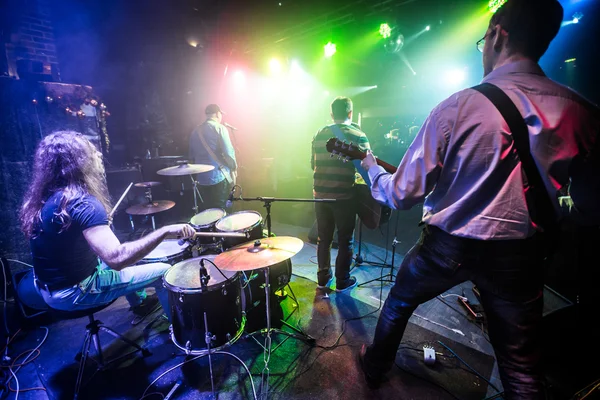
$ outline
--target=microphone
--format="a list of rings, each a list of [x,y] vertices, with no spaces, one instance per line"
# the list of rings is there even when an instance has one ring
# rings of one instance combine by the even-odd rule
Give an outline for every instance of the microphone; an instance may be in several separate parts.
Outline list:
[[[223,125],[230,129],[234,130],[234,131],[239,129],[225,122]]]
[[[207,270],[204,265],[204,259],[203,257],[200,261],[199,276],[202,289],[206,287],[210,277]]]
[[[231,208],[233,204],[234,195],[235,189],[235,185],[234,185],[231,190],[225,205],[227,209],[228,208]]]

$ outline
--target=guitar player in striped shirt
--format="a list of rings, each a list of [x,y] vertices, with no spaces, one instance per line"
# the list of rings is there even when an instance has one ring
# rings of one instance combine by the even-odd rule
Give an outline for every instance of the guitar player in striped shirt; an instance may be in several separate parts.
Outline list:
[[[338,97],[331,103],[331,116],[334,123],[320,129],[314,137],[312,143],[311,166],[314,173],[313,194],[315,199],[337,199],[335,203],[319,202],[315,203],[318,238],[317,245],[318,273],[318,288],[323,290],[328,288],[332,277],[330,249],[332,244],[334,232],[337,226],[338,242],[338,253],[335,264],[335,285],[338,292],[347,291],[353,288],[357,283],[356,278],[349,274],[353,256],[353,239],[357,209],[357,203],[353,188],[358,177],[357,170],[352,162],[346,163],[336,158],[331,158],[326,148],[326,143],[330,138],[335,137],[357,144],[362,151],[370,149],[368,138],[357,124],[352,124],[353,104],[350,98],[344,97]]]

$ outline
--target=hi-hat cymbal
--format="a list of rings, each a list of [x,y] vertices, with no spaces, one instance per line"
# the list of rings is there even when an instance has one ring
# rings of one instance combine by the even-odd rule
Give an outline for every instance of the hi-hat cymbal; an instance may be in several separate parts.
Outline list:
[[[147,215],[154,214],[160,212],[165,211],[175,206],[175,202],[167,200],[156,200],[150,203],[138,204],[130,207],[126,209],[126,213],[132,215]]]
[[[214,261],[219,268],[230,271],[245,271],[262,268],[269,267],[286,260],[292,257],[296,254],[303,248],[304,243],[300,238],[282,236],[278,237],[263,238],[257,241],[252,241],[241,244],[217,255]]]
[[[154,181],[151,181],[147,182],[143,182],[135,183],[134,185],[135,187],[148,188],[160,185],[163,183],[155,181]]]
[[[215,167],[211,165],[201,164],[190,164],[184,163],[179,165],[165,168],[159,170],[156,172],[160,175],[171,176],[175,176],[188,175],[206,172],[213,170]]]

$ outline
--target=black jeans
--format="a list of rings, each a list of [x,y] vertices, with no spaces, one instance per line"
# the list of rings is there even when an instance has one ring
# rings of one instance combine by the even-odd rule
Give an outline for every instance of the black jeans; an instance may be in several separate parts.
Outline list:
[[[356,220],[356,211],[357,205],[355,199],[349,200],[339,200],[334,203],[315,203],[318,238],[317,243],[318,275],[318,281],[319,285],[326,285],[328,281],[332,276],[331,269],[331,257],[330,252],[335,228],[337,227],[338,243],[338,253],[335,265],[335,275],[337,284],[347,282],[350,277],[349,271],[353,255],[353,238]]]
[[[225,205],[230,191],[231,190],[231,186],[225,178],[222,181],[216,184],[212,185],[198,185],[199,191],[202,197],[203,202],[199,202],[199,211],[211,208],[217,208],[226,209]]]
[[[372,345],[368,347],[365,357],[366,368],[374,375],[380,375],[390,370],[395,360],[397,351],[410,317],[417,306],[433,298],[458,284],[468,280],[472,281],[480,290],[482,305],[486,313],[490,340],[494,349],[505,394],[504,399],[541,399],[540,354],[541,350],[540,331],[543,302],[543,262],[545,251],[541,237],[537,235],[530,239],[505,241],[479,241],[452,236],[435,227],[426,227],[416,245],[408,252],[399,269],[396,280],[381,311]]]

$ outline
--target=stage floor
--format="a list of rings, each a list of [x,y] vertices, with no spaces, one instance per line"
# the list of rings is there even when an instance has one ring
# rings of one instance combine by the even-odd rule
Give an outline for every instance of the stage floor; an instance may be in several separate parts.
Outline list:
[[[482,324],[470,320],[454,295],[460,294],[477,304],[471,283],[467,282],[420,306],[411,320],[388,381],[377,391],[368,390],[356,366],[355,358],[361,344],[369,341],[372,337],[381,305],[391,287],[391,251],[385,249],[385,243],[372,241],[361,243],[362,264],[353,267],[352,273],[360,283],[383,277],[370,283],[358,286],[348,293],[324,292],[316,289],[316,246],[308,241],[309,228],[273,222],[273,233],[278,236],[295,236],[305,241],[302,250],[292,258],[292,278],[285,297],[275,304],[289,326],[274,320],[273,325],[287,332],[296,332],[291,326],[315,339],[315,344],[311,345],[300,339],[274,333],[270,361],[269,398],[294,399],[334,398],[339,399],[380,398],[481,399],[493,396],[502,390],[492,349]],[[172,399],[212,398],[209,363],[206,357],[191,361],[170,339],[168,323],[160,318],[162,311],[158,310],[135,325],[126,301],[122,298],[95,316],[101,321],[149,349],[154,354],[144,358],[138,353],[110,366],[108,370],[93,374],[94,364],[89,362],[80,399],[161,399],[179,382],[179,386],[172,395]],[[81,345],[87,319],[48,322],[47,329],[35,326],[20,333],[10,345],[10,354],[15,356],[41,344],[39,356],[18,371],[20,389],[41,388],[46,389],[20,392],[19,399],[66,399],[72,397],[78,364],[73,360]],[[231,354],[216,354],[212,359],[215,389],[221,399],[253,398],[251,380],[261,398],[261,377],[264,373],[263,337],[246,328],[242,337],[223,350]],[[560,296],[547,291],[545,314],[564,308],[568,305]],[[103,336],[104,349],[107,356],[128,351],[121,343],[114,342],[110,336]],[[259,305],[248,316],[247,326],[263,327],[264,313]],[[433,346],[438,354],[435,365],[427,366],[423,363],[423,345]],[[481,379],[439,343],[444,343],[487,380]],[[398,247],[394,259],[394,268],[400,266],[403,256]],[[247,364],[251,378],[236,358]],[[180,367],[175,366],[185,361],[190,361]],[[332,260],[337,253],[332,249]],[[375,263],[387,263],[384,267]]]

